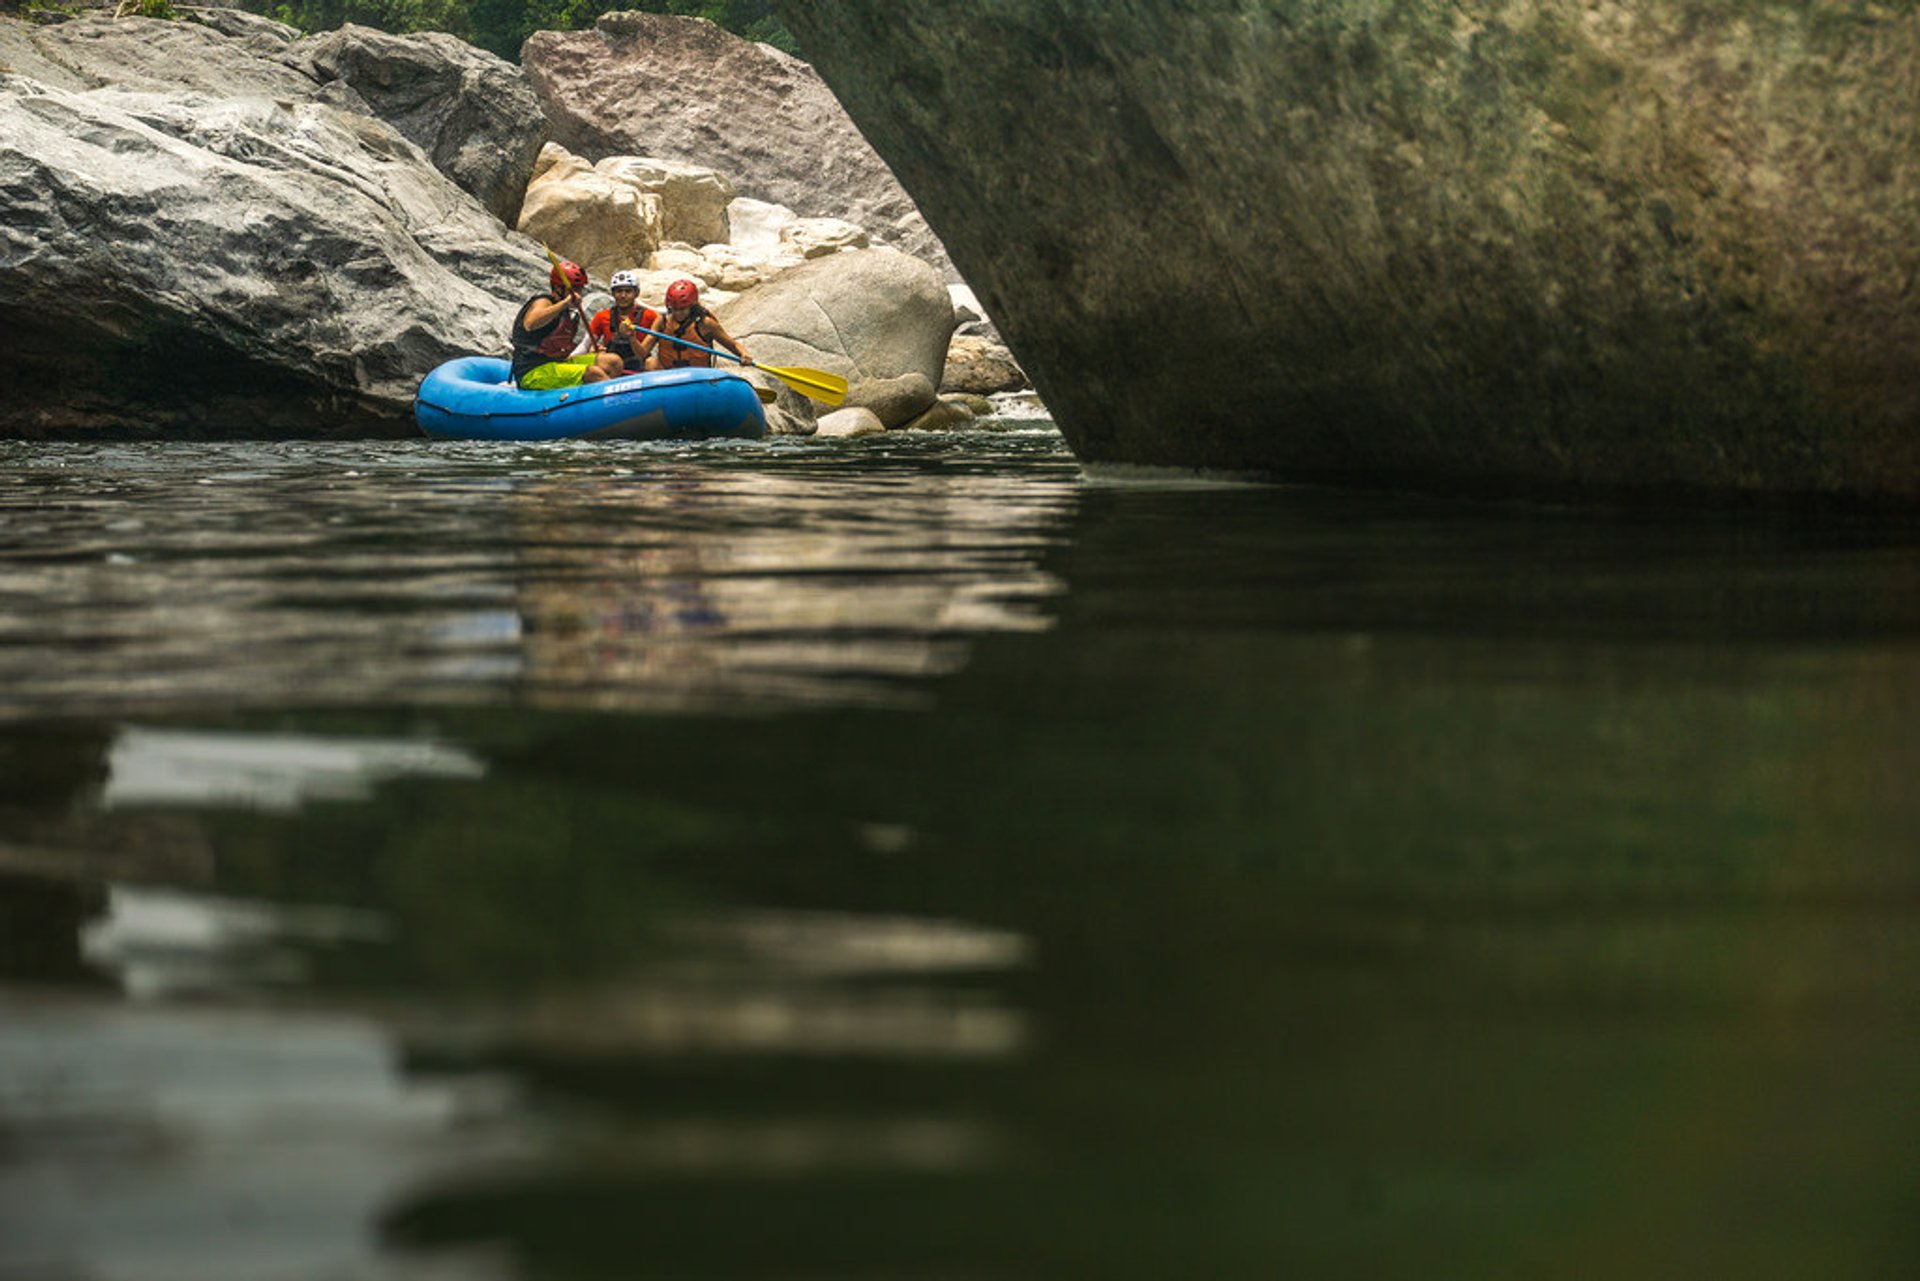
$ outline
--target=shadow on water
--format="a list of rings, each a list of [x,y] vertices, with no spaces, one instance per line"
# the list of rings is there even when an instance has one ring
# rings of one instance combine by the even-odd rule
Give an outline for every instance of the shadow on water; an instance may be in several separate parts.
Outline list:
[[[1496,507],[1282,489],[1084,483],[1050,440],[698,457],[376,453],[334,488],[296,451],[215,506],[179,465],[74,488],[104,512],[0,544],[0,586],[41,608],[0,639],[0,666],[47,675],[0,702],[0,921],[0,1054],[0,1278],[60,1266],[107,1276],[261,1276],[266,1264],[344,1276],[671,1277],[1903,1275],[1918,1259],[1920,870],[1915,861],[1920,542],[1910,531]],[[119,518],[145,521],[135,552],[97,533]]]

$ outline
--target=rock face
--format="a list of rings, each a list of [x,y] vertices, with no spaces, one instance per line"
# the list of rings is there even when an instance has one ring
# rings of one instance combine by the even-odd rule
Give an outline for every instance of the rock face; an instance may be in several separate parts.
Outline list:
[[[535,33],[522,48],[522,66],[551,123],[554,140],[592,160],[614,155],[650,156],[716,169],[729,176],[742,195],[787,206],[802,216],[839,218],[858,224],[884,242],[951,270],[943,249],[906,193],[809,65],[767,45],[745,41],[705,21],[634,12],[605,14],[592,31]]]
[[[547,137],[547,125],[520,69],[450,35],[433,33],[401,37],[352,24],[301,41],[291,50],[291,61],[319,81],[337,80],[353,88],[376,114],[425,151],[439,168],[509,226],[516,220],[536,157]]]
[[[1596,488],[1920,500],[1920,175],[1911,144],[1920,112],[1920,10],[1827,0],[1704,7],[1643,0],[1468,0],[1445,6],[1359,6],[1332,0],[1108,6],[1033,0],[969,7],[914,0],[774,0],[829,84],[917,199],[1083,459],[1260,470],[1291,478],[1549,493]]]
[[[411,401],[420,376],[440,361],[466,352],[499,352],[515,305],[542,287],[547,266],[537,246],[514,235],[431,165],[422,151],[381,120],[324,101],[325,87],[206,28],[142,19],[81,19],[41,30],[0,19],[0,59],[18,71],[0,82],[0,372],[0,434],[29,436],[97,431],[265,436],[383,432],[412,435]],[[103,48],[126,62],[124,84],[92,84]],[[145,46],[159,62],[141,62],[133,51]]]

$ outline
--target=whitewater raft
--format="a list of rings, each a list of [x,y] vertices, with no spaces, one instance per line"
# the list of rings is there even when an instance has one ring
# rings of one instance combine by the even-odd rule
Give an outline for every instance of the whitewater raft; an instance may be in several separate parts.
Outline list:
[[[652,440],[692,440],[725,437],[756,439],[766,435],[767,424],[755,386],[729,370],[696,367],[640,373],[577,387],[546,391],[521,390],[510,381],[510,364],[504,359],[476,356],[450,360],[426,375],[417,394],[414,415],[421,430],[431,437],[470,440],[538,441],[564,439]]]

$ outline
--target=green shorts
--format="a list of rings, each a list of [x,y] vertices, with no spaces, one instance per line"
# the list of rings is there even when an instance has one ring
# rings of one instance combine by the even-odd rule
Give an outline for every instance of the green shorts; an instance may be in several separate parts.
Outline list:
[[[570,387],[579,385],[585,372],[596,364],[597,357],[588,352],[561,360],[550,362],[537,366],[522,375],[518,385],[524,390],[549,390]]]

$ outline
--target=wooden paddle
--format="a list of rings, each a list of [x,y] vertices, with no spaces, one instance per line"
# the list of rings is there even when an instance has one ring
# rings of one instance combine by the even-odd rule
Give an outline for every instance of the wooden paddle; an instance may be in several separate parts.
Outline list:
[[[803,367],[776,367],[747,361],[731,353],[675,337],[657,330],[635,325],[634,329],[673,343],[744,364],[763,371],[782,381],[801,395],[830,406],[839,406],[847,396],[848,384],[844,378],[825,371]]]

